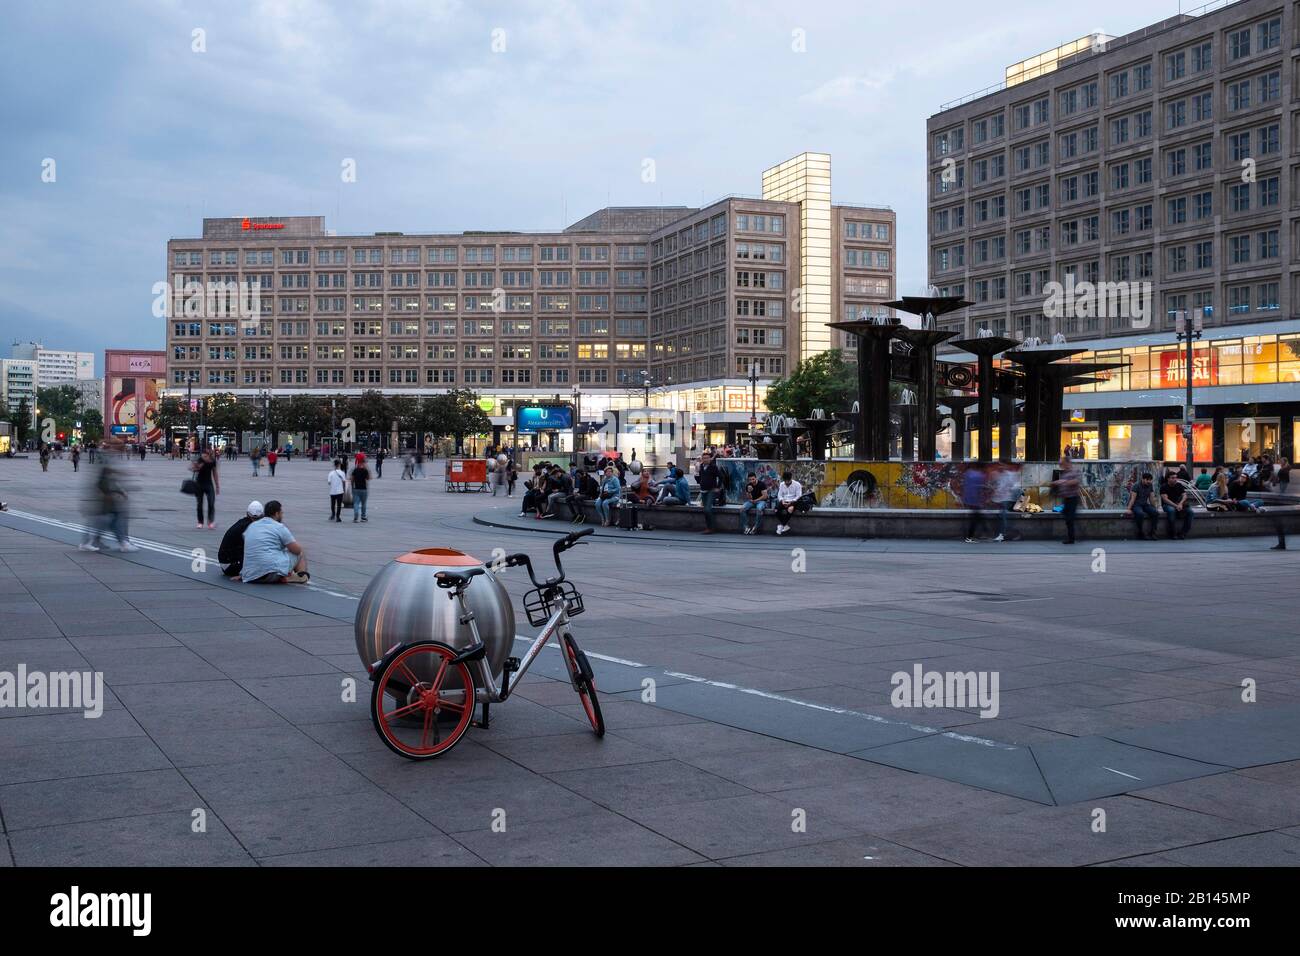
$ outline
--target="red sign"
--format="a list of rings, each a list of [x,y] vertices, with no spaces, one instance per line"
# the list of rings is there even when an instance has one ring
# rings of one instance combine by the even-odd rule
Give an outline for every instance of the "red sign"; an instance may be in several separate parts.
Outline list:
[[[280,230],[285,228],[284,223],[254,223],[246,216],[242,221],[241,226],[242,230],[246,231],[267,230]]]
[[[1159,387],[1164,388],[1186,387],[1186,352],[1182,349],[1162,352],[1160,361],[1161,375]],[[1193,372],[1192,385],[1197,386],[1218,386],[1218,365],[1217,350],[1213,348],[1193,351]]]

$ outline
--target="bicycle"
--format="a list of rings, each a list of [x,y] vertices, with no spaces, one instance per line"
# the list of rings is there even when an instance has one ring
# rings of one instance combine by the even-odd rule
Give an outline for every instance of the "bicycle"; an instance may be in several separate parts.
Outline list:
[[[523,605],[532,626],[542,628],[522,658],[507,657],[499,681],[489,665],[474,615],[463,598],[474,577],[493,572],[482,566],[462,571],[441,570],[436,574],[437,586],[449,592],[448,598],[460,602],[460,622],[469,626],[474,642],[461,652],[438,640],[395,644],[372,668],[371,717],[377,733],[389,749],[411,760],[433,759],[454,748],[471,725],[476,704],[483,703],[484,718],[479,726],[486,728],[489,705],[505,702],[541,651],[556,634],[572,686],[597,737],[604,737],[605,727],[590,663],[569,630],[570,619],[584,611],[581,595],[567,579],[559,556],[595,530],[588,528],[563,536],[552,548],[558,575],[538,582],[529,555],[517,552],[502,559],[503,568],[524,566],[534,587],[524,595]]]

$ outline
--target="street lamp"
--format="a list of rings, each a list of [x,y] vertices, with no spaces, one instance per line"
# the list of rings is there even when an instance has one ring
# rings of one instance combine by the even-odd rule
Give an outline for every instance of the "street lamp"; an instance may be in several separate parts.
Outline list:
[[[756,406],[757,365],[757,362],[751,362],[749,380],[751,387],[751,407],[750,426],[751,430],[757,425]]]
[[[581,418],[581,402],[582,394],[578,385],[575,385],[572,390],[573,406],[573,453],[576,461],[576,457],[579,453],[578,440]]]
[[[192,386],[198,376],[197,370],[190,369],[187,374],[187,410],[189,422],[187,441],[195,451],[199,450],[196,438],[195,405],[192,396]]]
[[[1194,465],[1193,439],[1195,410],[1193,402],[1194,356],[1193,342],[1202,337],[1203,321],[1203,309],[1198,307],[1189,325],[1186,310],[1177,311],[1175,319],[1175,339],[1186,344],[1184,373],[1185,377],[1184,434],[1185,446],[1185,464],[1190,481]]]

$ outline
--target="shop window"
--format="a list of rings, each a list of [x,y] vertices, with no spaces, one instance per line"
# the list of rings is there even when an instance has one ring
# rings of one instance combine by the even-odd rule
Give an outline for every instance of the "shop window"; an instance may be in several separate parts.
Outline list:
[[[1112,422],[1108,426],[1109,459],[1114,460],[1151,460],[1153,451],[1153,426],[1151,422]]]
[[[1237,419],[1226,419],[1224,425],[1224,458],[1226,462],[1240,462],[1246,457],[1254,457],[1267,454],[1276,457],[1279,449],[1280,423],[1278,419],[1262,419],[1241,418]]]
[[[1163,456],[1165,461],[1184,461],[1186,448],[1182,430],[1182,422],[1177,420],[1167,420],[1164,424],[1164,441]],[[1193,437],[1192,446],[1195,462],[1213,463],[1213,422],[1194,422],[1193,427]]]

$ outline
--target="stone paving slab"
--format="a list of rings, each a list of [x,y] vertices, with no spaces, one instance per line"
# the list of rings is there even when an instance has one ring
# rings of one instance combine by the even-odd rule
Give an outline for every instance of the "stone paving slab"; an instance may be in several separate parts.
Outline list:
[[[454,864],[855,865],[1181,865],[1189,861],[1295,863],[1287,850],[1300,839],[1292,794],[1300,790],[1300,656],[1284,627],[1299,559],[1238,540],[1108,544],[1108,575],[1091,573],[1091,556],[1041,544],[965,546],[958,542],[804,541],[808,572],[791,578],[790,542],[770,538],[718,541],[690,535],[596,536],[565,558],[589,610],[572,624],[595,669],[610,732],[600,741],[590,733],[557,651],[545,650],[513,698],[439,761],[405,762],[381,746],[368,719],[368,688],[351,633],[357,595],[383,563],[410,547],[451,546],[488,558],[494,548],[529,551],[546,574],[549,546],[567,527],[519,530],[474,523],[483,510],[512,514],[516,503],[440,493],[440,482],[375,482],[370,523],[330,525],[318,511],[325,466],[296,462],[269,481],[224,468],[220,524],[252,497],[281,496],[313,566],[312,588],[246,586],[190,569],[191,548],[213,549],[220,535],[192,528],[174,496],[185,465],[152,460],[139,468],[132,529],[148,546],[134,555],[77,553],[77,517],[48,512],[82,477],[0,461],[13,511],[0,517],[0,662],[79,663],[108,672],[106,714],[90,721],[75,713],[4,714],[0,722],[0,817],[15,816],[0,846],[0,865],[68,862],[197,865],[394,865],[410,855]],[[888,701],[893,671],[925,668],[1000,672],[1000,716],[982,720],[971,708],[898,711]],[[998,792],[995,785],[1035,778],[1050,795]],[[1241,677],[1258,680],[1261,705],[1240,703]],[[1187,576],[1214,577],[1220,588],[1187,592]],[[341,701],[342,678],[358,680],[358,703]],[[528,585],[516,569],[503,582],[516,599]],[[897,767],[912,750],[926,756],[922,772]],[[191,833],[192,810],[207,810],[208,833]],[[1092,810],[1107,810],[1107,833],[1092,833]],[[643,700],[644,680],[655,680],[652,704]]]

